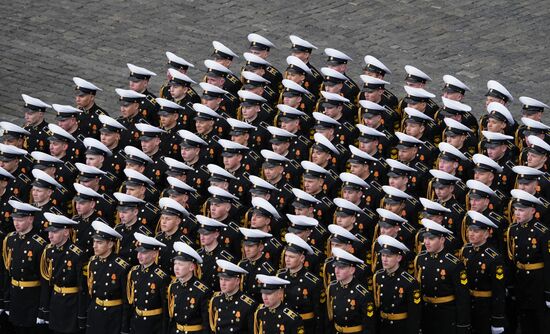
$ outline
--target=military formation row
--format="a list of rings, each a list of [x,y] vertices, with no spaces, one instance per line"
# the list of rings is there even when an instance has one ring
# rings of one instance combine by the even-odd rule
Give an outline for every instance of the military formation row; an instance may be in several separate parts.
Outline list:
[[[514,98],[502,84],[489,80],[485,114],[478,120],[462,101],[469,87],[453,76],[445,75],[441,107],[433,100],[436,96],[425,89],[432,78],[414,66],[406,66],[405,96],[400,100],[386,88],[384,77],[392,72],[376,57],[366,56],[361,88],[345,73],[349,57],[336,49],[326,49],[327,66],[318,71],[308,61],[316,46],[296,36],[291,36],[292,47],[284,75],[266,60],[273,43],[258,34],[249,34],[250,48],[238,78],[229,68],[237,55],[223,44],[214,41],[213,59],[203,62],[208,72],[199,84],[203,92],[199,96],[186,72],[192,64],[168,51],[167,81],[158,98],[147,90],[153,71],[130,64],[129,89],[115,89],[120,98],[120,117],[114,119],[94,102],[100,87],[75,76],[76,107],[46,103],[23,93],[26,125],[0,122],[3,134],[0,146],[1,235],[3,246],[1,327],[23,332],[104,333],[294,333],[501,333],[505,332],[544,333],[550,307],[549,163],[549,127],[540,121],[547,104],[523,96],[521,126],[507,108]],[[50,107],[55,110],[55,124],[44,121]]]

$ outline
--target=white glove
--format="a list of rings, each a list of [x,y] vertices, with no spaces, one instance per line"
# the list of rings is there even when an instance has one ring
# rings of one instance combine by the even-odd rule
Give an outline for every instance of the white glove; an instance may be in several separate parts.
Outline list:
[[[546,303],[547,308],[549,308],[550,310],[550,303],[548,300]],[[1,312],[0,311],[0,313],[1,313]]]
[[[491,326],[491,333],[494,334],[500,334],[504,332],[504,327],[495,327]]]
[[[37,318],[36,320],[36,324],[41,325],[45,324],[45,321],[42,319],[41,318]]]

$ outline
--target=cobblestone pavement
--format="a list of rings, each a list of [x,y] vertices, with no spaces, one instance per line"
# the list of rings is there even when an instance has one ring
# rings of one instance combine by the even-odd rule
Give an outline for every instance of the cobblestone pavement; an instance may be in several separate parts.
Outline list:
[[[495,79],[507,86],[516,99],[511,108],[518,119],[520,105],[516,98],[524,94],[550,103],[550,68],[546,49],[550,44],[550,2],[533,0],[523,1],[488,0],[444,1],[412,0],[390,1],[260,1],[201,1],[189,0],[169,1],[77,0],[35,1],[0,1],[3,22],[0,28],[0,88],[1,119],[22,122],[21,92],[38,97],[49,103],[71,104],[73,100],[72,76],[85,77],[105,90],[98,95],[98,103],[114,115],[118,113],[114,88],[127,86],[127,61],[150,69],[160,74],[150,82],[155,92],[164,80],[166,58],[164,52],[170,50],[197,65],[189,74],[196,80],[201,78],[204,68],[202,61],[211,55],[211,40],[219,40],[239,54],[247,50],[247,34],[253,32],[261,33],[277,45],[270,58],[274,65],[283,70],[289,46],[288,34],[296,34],[319,46],[312,61],[319,69],[323,63],[322,48],[333,47],[347,53],[354,59],[348,72],[358,82],[364,55],[371,54],[379,58],[395,72],[387,79],[392,82],[391,89],[399,95],[403,94],[404,65],[411,64],[425,71],[435,80],[427,89],[439,93],[443,74],[452,74],[464,80],[475,91],[468,94],[466,101],[479,113],[484,112],[483,99],[487,80]],[[238,70],[242,59],[234,65],[232,70]]]

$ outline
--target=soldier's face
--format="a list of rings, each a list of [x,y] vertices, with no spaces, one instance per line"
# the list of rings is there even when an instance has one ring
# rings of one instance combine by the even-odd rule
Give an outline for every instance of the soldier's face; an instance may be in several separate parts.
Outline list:
[[[269,56],[269,52],[268,50],[264,50],[250,49],[250,51],[249,52],[262,58],[265,59]]]
[[[65,155],[66,151],[68,148],[68,144],[64,142],[60,141],[50,141],[49,144],[49,150],[51,155],[55,157],[61,157]]]
[[[105,257],[111,250],[114,244],[112,241],[102,240],[98,239],[94,239],[93,241],[93,245],[94,255],[101,257]]]
[[[332,128],[325,128],[323,129],[315,129],[316,133],[319,133],[326,137],[327,139],[332,140],[334,137],[334,131],[336,131]]]
[[[101,132],[100,135],[100,140],[103,144],[109,148],[113,148],[117,146],[120,139],[120,135],[119,133],[111,132]]]
[[[120,210],[119,209],[118,214],[120,221],[120,223],[125,224],[129,224],[133,223],[136,219],[138,214],[138,209],[136,208],[134,209],[130,209]]]
[[[350,173],[351,173],[360,177],[362,177],[368,173],[369,172],[369,168],[368,165],[354,163],[350,163]]]
[[[300,207],[295,207],[294,210],[294,214],[297,215],[303,215],[309,217],[313,217],[313,208],[311,207],[304,208]]]
[[[189,261],[174,260],[174,266],[173,264],[174,273],[177,278],[186,278],[191,276],[192,275],[195,268],[195,264],[193,262]]]
[[[442,95],[444,97],[455,101],[459,101],[460,103],[464,97],[465,96],[461,93],[457,92],[452,92],[444,91]]]
[[[231,141],[233,141],[239,144],[246,146],[248,146],[248,144],[249,134],[247,133],[243,134],[237,135],[231,135]]]
[[[62,230],[53,231],[49,231],[48,234],[48,238],[51,244],[55,246],[60,245],[66,241],[68,239],[69,235],[69,230],[67,229],[60,229]]]
[[[335,119],[339,118],[342,114],[342,106],[330,106],[328,107],[324,107],[324,109],[323,113],[332,118]]]
[[[308,193],[313,195],[316,194],[322,190],[323,182],[324,184],[323,179],[317,178],[304,178],[303,183],[304,191]]]
[[[180,152],[180,153],[182,157],[185,162],[193,162],[198,155],[200,151],[200,149],[199,148],[191,147],[186,147],[182,146]]]
[[[293,51],[292,50],[291,55],[296,57],[303,61],[303,62],[307,64],[307,61],[308,63],[310,57],[310,53],[301,51]]]
[[[211,202],[209,208],[210,208],[210,212],[211,218],[220,220],[220,218],[225,218],[229,212],[231,205],[230,203],[223,203]]]
[[[12,172],[14,172],[18,166],[18,159],[12,159],[14,160],[4,161],[0,161],[0,167],[4,168],[6,170],[11,173]]]
[[[398,177],[389,177],[388,181],[389,185],[400,190],[404,190],[403,191],[407,188],[408,178],[409,177],[404,176],[400,176]]]
[[[351,266],[346,266],[336,265],[334,268],[335,275],[337,281],[344,282],[351,280],[355,272],[355,267]]]
[[[431,253],[436,253],[442,250],[444,245],[445,239],[444,237],[437,237],[431,236],[433,237],[424,237],[424,244],[426,248],[427,251]]]
[[[6,145],[12,145],[18,148],[23,148],[24,140],[23,138],[5,138],[2,143]]]
[[[425,84],[421,82],[409,81],[405,81],[405,84],[410,87],[419,88],[424,88],[425,86]]]
[[[284,96],[283,99],[283,104],[296,108],[298,107],[302,99],[301,100],[301,96]]]
[[[160,138],[156,137],[148,140],[141,140],[140,142],[142,150],[145,154],[150,155],[154,155],[158,150],[160,143]]]
[[[286,79],[290,80],[298,84],[302,84],[304,81],[305,80],[305,76],[302,74],[297,73],[293,72],[288,72],[286,76]]]
[[[447,159],[439,159],[438,164],[438,169],[447,173],[454,175],[458,166],[458,162],[446,160]]]
[[[219,106],[223,100],[222,98],[210,99],[206,99],[202,98],[200,102],[213,110],[217,110]]]
[[[43,203],[49,201],[53,191],[50,189],[33,186],[31,190],[31,194],[34,203]]]
[[[487,147],[487,156],[496,161],[503,157],[506,152],[507,147],[504,145],[500,145],[496,147]]]
[[[245,90],[256,94],[260,96],[262,96],[264,91],[264,88],[261,86],[257,86],[259,87],[254,87],[246,89]]]
[[[139,110],[139,105],[136,101],[135,103],[131,103],[127,105],[121,105],[120,108],[120,112],[123,118],[129,118],[137,114]]]
[[[486,229],[475,228],[471,226],[469,227],[468,228],[467,233],[468,241],[474,245],[475,246],[479,246],[485,243],[487,239],[489,236],[489,231]]]
[[[187,93],[189,88],[185,86],[179,85],[171,85],[169,89],[171,95],[175,100],[179,100],[183,98]]]
[[[425,218],[429,219],[437,223],[442,224],[443,224],[443,218],[445,218],[441,215],[434,215],[426,213],[422,213],[422,217]]]
[[[196,130],[198,134],[206,134],[210,132],[213,128],[214,124],[214,121],[212,120],[203,120],[199,119],[195,121],[195,124]]]
[[[228,156],[223,156],[223,160],[224,168],[227,170],[231,171],[236,169],[240,166],[242,158],[242,155],[238,154],[234,154],[236,155]]]
[[[104,156],[100,155],[96,155],[88,154],[86,156],[86,165],[95,167],[101,169],[102,166],[104,161]]]
[[[543,167],[546,162],[548,157],[546,155],[536,154],[532,152],[528,152],[527,157],[527,166],[538,169],[542,167]]]
[[[331,157],[330,154],[327,153],[323,151],[317,149],[313,149],[312,152],[311,157],[311,161],[322,167],[327,165],[327,164]]]
[[[376,115],[372,116],[366,117],[361,118],[363,119],[363,124],[367,126],[375,129],[381,124],[382,118],[380,115]]]
[[[405,149],[399,149],[398,152],[398,160],[402,162],[407,162],[412,161],[415,157],[418,150],[418,148],[414,147],[409,147]]]
[[[201,247],[208,247],[212,246],[216,242],[219,235],[219,232],[212,232],[212,233],[205,234],[207,233],[200,233],[199,235]]]
[[[487,198],[474,198],[470,197],[470,209],[477,212],[482,212],[488,207],[489,203],[489,199]]]
[[[364,94],[365,100],[370,101],[376,103],[380,102],[382,95],[384,91],[383,89],[377,89],[373,90],[365,91]]]
[[[341,92],[343,85],[342,83],[337,83],[339,84],[329,85],[325,85],[323,86],[325,91],[331,93],[338,94]]]
[[[76,201],[75,204],[75,208],[78,215],[81,216],[86,217],[93,212],[96,202],[94,201]]]
[[[88,108],[94,103],[95,97],[93,94],[88,94],[84,95],[76,95],[75,98],[75,102],[77,107],[80,108]]]
[[[183,206],[185,206],[188,200],[188,195],[186,194],[173,193],[175,194],[169,194],[169,198],[173,199],[177,202]]]
[[[347,69],[347,64],[341,64],[335,65],[329,64],[326,66],[332,69],[341,73],[345,73],[345,72]]]
[[[499,103],[503,105],[506,105],[506,102],[502,99],[491,96],[487,96],[485,101],[486,107],[490,104],[490,103],[495,102]]]
[[[283,155],[287,152],[290,146],[290,144],[289,142],[286,142],[282,143],[276,143],[278,144],[272,143],[272,149],[275,153]]]
[[[466,137],[465,135],[456,135],[454,136],[446,136],[446,142],[450,144],[454,147],[458,149],[462,148]]]
[[[143,173],[145,170],[145,166],[141,164],[136,163],[129,161],[127,161],[125,167],[126,168],[134,170],[139,172],[143,174]]]
[[[25,124],[28,125],[37,125],[41,123],[43,121],[44,117],[44,113],[42,112],[25,112],[24,116],[25,118]]]
[[[424,125],[419,124],[415,122],[406,122],[405,129],[405,133],[416,138],[420,138],[423,134],[425,129]]]
[[[407,106],[418,110],[422,112],[424,112],[425,111],[427,106],[426,102],[419,102],[413,101],[415,102],[409,102],[408,101]]]
[[[220,88],[222,88],[225,81],[226,80],[222,77],[213,77],[207,76],[206,82]]]
[[[392,237],[396,237],[398,232],[399,232],[400,228],[399,226],[394,226],[388,227],[384,226],[380,226],[380,234],[383,235],[387,235]]]
[[[79,180],[79,183],[82,184],[82,185],[92,189],[95,190],[99,189],[99,178],[93,178],[95,179],[85,180],[87,181],[81,180]]]
[[[148,84],[148,80],[141,80],[139,81],[129,81],[129,88],[134,91],[140,93],[141,93],[147,88]]]
[[[363,70],[363,74],[376,78],[381,79],[385,78],[384,77],[384,75],[380,73],[372,71],[367,70]]]
[[[222,293],[226,294],[231,295],[239,289],[240,282],[240,278],[238,277],[219,277],[220,289]]]
[[[162,232],[166,232],[171,233],[176,231],[182,219],[177,216],[162,214],[160,220],[160,227]]]
[[[153,263],[158,255],[158,251],[152,250],[145,250],[147,251],[142,251],[137,253],[137,257],[139,264],[143,266],[147,266]]]
[[[216,62],[228,68],[231,66],[232,62],[232,60],[225,58],[219,58],[215,59]]]
[[[302,254],[295,253],[286,249],[284,258],[285,264],[285,268],[286,268],[290,270],[295,270],[301,268],[305,260],[305,256]]]
[[[538,112],[530,114],[528,114],[524,112],[522,112],[522,116],[528,118],[535,120],[540,122],[542,119],[542,112]]]
[[[135,185],[129,186],[127,184],[126,189],[126,194],[139,198],[144,198],[146,187],[144,186],[133,186]]]
[[[266,308],[275,308],[281,303],[283,296],[283,291],[284,290],[280,289],[274,291],[270,293],[262,293],[262,300]]]
[[[352,189],[347,189],[347,188],[342,190],[342,197],[347,200],[355,204],[359,203],[360,199],[361,201],[362,192]]]
[[[352,252],[352,246],[353,245],[344,243],[331,241],[330,244],[332,249],[333,248],[337,248],[342,249],[348,252]]]
[[[506,122],[502,121],[496,119],[491,117],[491,118],[488,119],[487,124],[487,130],[492,132],[503,133],[506,127]]]
[[[523,190],[533,195],[536,193],[538,185],[538,182],[536,181],[532,181],[528,183],[518,183],[517,189]]]
[[[526,208],[518,207],[514,207],[514,217],[517,223],[520,223],[518,224],[529,222],[533,217],[536,211],[535,208],[530,207]]]
[[[438,199],[442,201],[446,201],[451,198],[452,194],[453,196],[454,186],[446,186],[444,187],[438,187],[434,188],[435,193]]]
[[[257,229],[261,229],[269,225],[271,221],[270,218],[256,213],[255,212],[252,216],[250,223],[251,223],[251,227]]]
[[[337,215],[336,218],[336,224],[346,229],[351,229],[356,220],[356,218],[354,215],[344,216]]]
[[[24,234],[25,233],[32,229],[32,226],[34,218],[33,216],[27,216],[25,217],[13,217],[13,221],[15,230],[18,233]]]
[[[382,253],[381,258],[382,265],[385,270],[392,270],[396,268],[399,264],[402,258],[402,256],[397,254],[383,254]]]
[[[241,110],[242,112],[243,118],[250,121],[254,120],[257,116],[260,110],[260,106],[259,105],[255,105],[253,106],[242,106]]]
[[[486,185],[490,186],[493,181],[495,175],[492,172],[488,171],[475,171],[474,174],[474,179],[481,182]]]
[[[293,120],[290,120],[282,121],[280,125],[282,129],[283,129],[289,132],[294,133],[299,130],[299,120],[297,119]]]
[[[228,191],[229,187],[229,183],[224,181],[215,181],[213,180],[209,182],[211,186],[215,186],[227,191]]]
[[[258,258],[260,254],[263,250],[263,244],[259,243],[255,244],[251,244],[253,245],[245,244],[244,243],[243,250],[244,248],[245,257],[250,260],[254,260]]]
[[[401,202],[396,204],[390,204],[385,202],[384,205],[384,209],[388,210],[392,212],[401,216],[402,210],[403,210],[405,206],[404,203]]]
[[[166,129],[170,129],[176,125],[179,115],[176,113],[171,113],[169,114],[160,116],[160,125]]]
[[[358,148],[363,151],[371,155],[375,154],[378,150],[378,140],[373,140],[371,141],[366,142],[362,141],[359,141],[359,145]]]

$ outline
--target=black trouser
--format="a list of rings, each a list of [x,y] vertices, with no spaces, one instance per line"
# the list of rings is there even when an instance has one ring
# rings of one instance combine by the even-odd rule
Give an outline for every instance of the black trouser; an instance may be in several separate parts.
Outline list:
[[[519,309],[519,323],[521,330],[521,334],[547,334],[549,330],[550,326],[550,310],[547,308],[541,309]]]
[[[453,303],[439,304],[424,303],[424,307],[422,311],[421,329],[423,334],[439,334],[443,333],[448,334],[455,334],[457,329],[456,324],[456,308]]]

